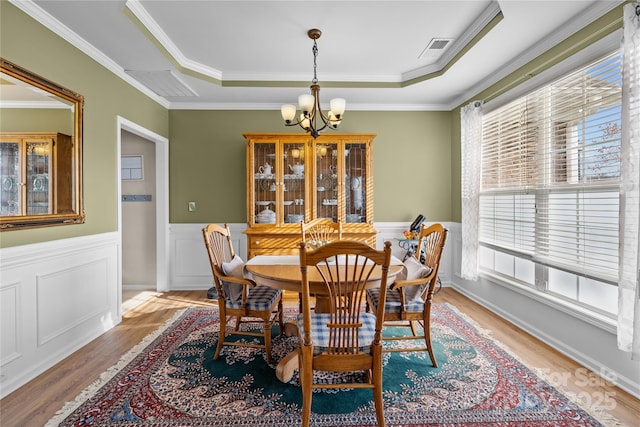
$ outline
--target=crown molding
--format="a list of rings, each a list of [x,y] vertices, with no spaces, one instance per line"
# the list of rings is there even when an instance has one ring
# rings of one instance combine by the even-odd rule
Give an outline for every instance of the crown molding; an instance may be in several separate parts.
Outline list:
[[[123,80],[150,98],[164,107],[169,108],[170,103],[165,99],[159,96],[126,74],[121,67],[95,47],[50,14],[41,8],[31,0],[9,0],[9,2],[75,47]]]
[[[302,82],[309,83],[308,75],[295,74],[286,76],[271,74],[242,74],[224,73],[220,70],[213,68],[192,60],[185,56],[182,52],[151,15],[144,7],[140,0],[126,0],[125,7],[130,13],[131,19],[136,21],[140,30],[157,43],[158,47],[178,69],[182,72],[198,75],[202,79],[211,81],[221,86],[234,87],[272,87],[276,84],[285,87],[296,87]],[[441,75],[461,57],[466,51],[489,31],[502,19],[503,15],[498,2],[493,0],[456,43],[443,54],[443,58],[434,64],[404,73],[371,75],[365,77],[341,74],[323,75],[323,86],[332,85],[338,86],[348,83],[356,87],[406,87]]]
[[[431,74],[441,72],[455,63],[456,57],[462,53],[470,44],[474,44],[474,39],[478,37],[482,38],[481,33],[489,26],[489,31],[502,17],[502,12],[499,4],[496,0],[492,2],[460,37],[454,41],[451,47],[445,51],[441,57],[434,63],[402,74],[401,81],[406,82],[417,79],[420,80]]]
[[[72,106],[64,104],[65,103],[54,101],[0,101],[0,108],[32,109],[54,109],[73,110]]]
[[[148,32],[148,36],[155,38],[160,45],[166,52],[180,67],[203,75],[218,81],[222,81],[222,71],[209,67],[192,60],[185,56],[143,6],[139,0],[127,0],[124,7],[129,10],[141,25],[141,29]]]
[[[553,47],[612,10],[624,3],[627,0],[617,0],[613,1],[597,1],[589,8],[582,11],[571,21],[562,26],[542,40],[530,49],[524,52],[511,62],[497,72],[492,74],[486,79],[478,83],[455,99],[450,108],[452,109],[456,108],[474,97],[483,91],[536,58],[540,56]]]
[[[175,103],[171,103],[169,109],[172,110],[224,110],[228,111],[233,110],[244,111],[253,110],[257,111],[274,110],[280,110],[282,104],[266,103],[220,103],[180,102]],[[396,104],[392,105],[384,104],[353,104],[349,103],[349,111],[444,111],[448,111],[452,109],[445,105],[427,104]]]

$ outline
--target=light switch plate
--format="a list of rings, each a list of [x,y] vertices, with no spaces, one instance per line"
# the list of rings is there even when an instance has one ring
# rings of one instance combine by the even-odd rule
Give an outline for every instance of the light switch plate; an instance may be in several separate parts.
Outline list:
[[[191,201],[189,202],[188,203],[188,211],[191,212],[196,211],[196,203],[195,201]]]

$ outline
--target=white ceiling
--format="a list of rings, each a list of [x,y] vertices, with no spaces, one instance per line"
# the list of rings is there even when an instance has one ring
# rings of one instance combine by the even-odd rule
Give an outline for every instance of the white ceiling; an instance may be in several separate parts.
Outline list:
[[[309,29],[318,28],[323,32],[318,42],[317,72],[323,102],[335,97],[347,98],[347,110],[447,110],[455,107],[619,4],[621,0],[598,0],[543,1],[538,0],[398,1],[347,1],[325,0],[302,1],[132,0],[10,0],[16,5],[170,109],[275,109],[284,103],[296,103],[298,94],[306,93],[313,75],[313,41],[306,36]],[[183,83],[189,88],[177,96],[159,96],[133,79],[134,71],[156,78],[158,82]],[[430,41],[437,38],[452,39],[441,57],[419,58]],[[474,44],[469,42],[494,16],[503,18]],[[468,48],[457,60],[451,62],[456,50]],[[427,79],[430,73],[442,74]]]

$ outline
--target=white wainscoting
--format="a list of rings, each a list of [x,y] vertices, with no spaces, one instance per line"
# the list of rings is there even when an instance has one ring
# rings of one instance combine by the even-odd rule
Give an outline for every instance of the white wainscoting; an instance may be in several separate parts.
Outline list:
[[[206,224],[171,224],[170,229],[171,266],[170,273],[170,290],[178,290],[207,289],[213,286],[211,270],[204,245],[202,229]],[[380,232],[377,236],[377,247],[382,249],[384,240],[391,240],[394,255],[402,259],[405,251],[398,246],[397,239],[402,238],[402,231],[408,229],[409,223],[375,223],[375,228]],[[246,230],[246,224],[229,224],[234,246],[236,253],[246,260],[247,248],[246,234],[242,233]],[[441,281],[445,287],[451,278],[450,259],[451,251],[445,246],[440,274]],[[445,227],[449,226],[445,223]]]
[[[118,287],[117,232],[0,249],[0,279],[0,398],[7,395],[120,322],[120,297]]]

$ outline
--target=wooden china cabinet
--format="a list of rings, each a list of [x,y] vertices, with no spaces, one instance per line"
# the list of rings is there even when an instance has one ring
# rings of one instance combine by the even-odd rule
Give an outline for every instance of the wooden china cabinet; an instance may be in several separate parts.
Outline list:
[[[1,132],[0,140],[0,216],[18,216],[65,213],[73,212],[73,191],[71,169],[73,141],[70,136],[59,133],[33,132],[27,133]]]
[[[375,247],[377,231],[373,227],[373,170],[372,145],[375,134],[349,134],[329,133],[321,135],[315,140],[309,134],[287,133],[244,133],[247,143],[247,214],[248,226],[246,232],[248,244],[248,258],[263,254],[297,254],[300,240],[300,222],[322,217],[343,223],[343,239],[363,241]]]

